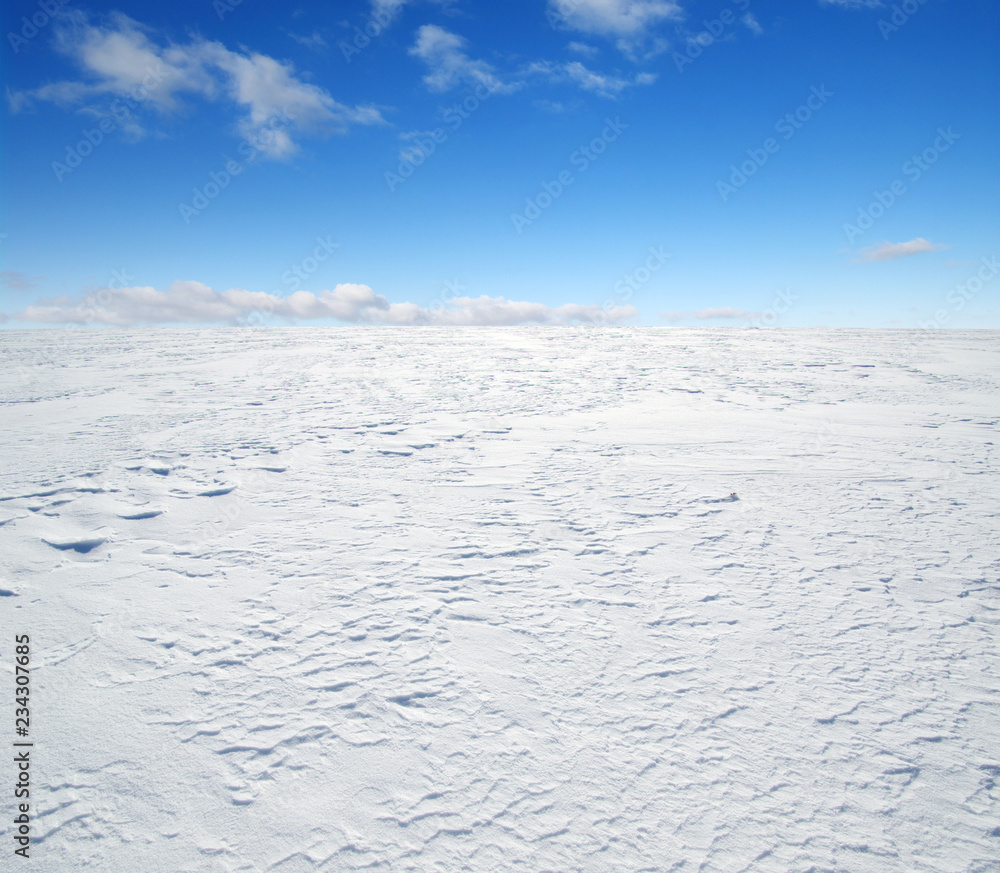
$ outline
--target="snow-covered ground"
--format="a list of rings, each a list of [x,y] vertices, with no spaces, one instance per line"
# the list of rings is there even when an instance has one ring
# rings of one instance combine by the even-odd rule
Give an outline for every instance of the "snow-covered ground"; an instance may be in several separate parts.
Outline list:
[[[263,328],[259,329],[1,332],[0,654],[12,688],[14,633],[32,636],[33,843],[25,871],[193,871],[615,871],[1000,871],[1000,690],[997,637],[1000,596],[1000,333],[789,330]],[[12,856],[12,789],[3,789],[4,855]],[[12,737],[13,703],[8,695],[3,732]]]

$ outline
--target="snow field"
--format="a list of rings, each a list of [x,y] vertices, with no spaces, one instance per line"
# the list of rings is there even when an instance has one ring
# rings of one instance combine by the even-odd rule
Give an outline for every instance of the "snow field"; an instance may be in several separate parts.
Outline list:
[[[759,871],[1000,871],[997,643],[1000,337],[996,332],[840,331],[292,328],[68,332],[51,355],[52,331],[5,331],[0,521],[0,645],[30,632],[33,650],[33,869],[180,871]]]

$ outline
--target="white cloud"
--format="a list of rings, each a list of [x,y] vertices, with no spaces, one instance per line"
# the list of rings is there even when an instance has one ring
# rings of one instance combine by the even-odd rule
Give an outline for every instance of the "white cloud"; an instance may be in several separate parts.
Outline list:
[[[662,21],[681,17],[682,11],[680,5],[672,0],[549,0],[550,14],[570,28],[583,32],[609,37],[641,38],[655,25]]]
[[[12,317],[26,322],[128,326],[142,324],[197,323],[237,323],[255,311],[270,312],[279,317],[291,320],[298,319],[334,318],[345,321],[358,321],[362,311],[389,307],[388,302],[365,285],[341,284],[332,291],[322,291],[317,294],[301,291],[284,298],[262,292],[251,292],[240,289],[217,291],[197,281],[176,281],[165,292],[148,286],[134,286],[108,291],[109,303],[93,304],[93,296],[87,300],[63,298],[40,301]]]
[[[679,3],[672,0],[549,0],[548,17],[551,25],[613,40],[620,51],[633,61],[647,60],[667,50],[670,43],[654,34],[655,27],[664,21],[683,18],[683,12]]]
[[[64,297],[41,301],[10,317],[23,322],[58,324],[94,324],[118,326],[168,324],[243,323],[255,313],[285,321],[332,319],[344,322],[389,325],[509,325],[532,324],[562,325],[580,323],[618,324],[638,314],[632,305],[606,308],[595,305],[566,304],[558,307],[497,297],[457,297],[446,305],[426,308],[410,303],[392,303],[363,284],[339,284],[332,290],[316,292],[299,291],[287,297],[238,289],[218,291],[196,281],[176,281],[165,292],[151,287],[135,286],[108,291],[109,301],[102,305],[92,303],[93,296],[87,300]]]
[[[228,51],[218,43],[213,43],[205,48],[218,68],[228,73],[227,89],[231,99],[246,109],[246,114],[239,124],[240,133],[250,138],[268,126],[268,121],[282,114],[288,115],[299,130],[315,132],[344,132],[351,124],[375,124],[382,120],[378,110],[368,107],[350,108],[338,103],[323,88],[296,80],[292,67],[260,54],[243,55]],[[281,129],[270,147],[270,157],[283,157],[296,151],[287,129]]]
[[[588,44],[576,41],[571,41],[568,45],[569,50],[588,57],[592,57],[596,56],[600,53],[599,49]]]
[[[26,93],[29,98],[49,100],[66,105],[78,104],[88,97],[104,95],[125,95],[142,88],[142,101],[169,112],[178,108],[177,93],[192,92],[212,96],[215,83],[198,54],[198,44],[158,47],[149,37],[150,29],[120,13],[113,13],[104,25],[92,25],[85,14],[77,12],[71,15],[70,23],[58,26],[54,32],[56,48],[75,62],[85,74],[85,81],[56,82]]]
[[[906,242],[892,243],[885,241],[879,245],[864,249],[859,252],[860,257],[853,260],[867,262],[893,260],[926,252],[945,249],[949,246],[934,244],[921,236]]]
[[[761,317],[762,313],[755,313],[747,310],[730,307],[720,307],[682,312],[676,311],[660,313],[660,317],[671,321],[690,320],[738,320],[749,321]]]
[[[632,62],[646,61],[666,51],[670,46],[669,42],[653,32],[661,22],[683,18],[684,13],[679,3],[672,0],[549,0],[548,18],[553,27],[561,27],[614,41],[616,47]]]
[[[513,86],[506,85],[497,78],[491,65],[484,61],[471,59],[465,52],[466,40],[462,37],[436,25],[424,25],[418,29],[416,42],[408,52],[423,61],[430,70],[423,80],[432,91],[445,91],[463,84],[484,85],[491,91],[507,91],[514,90]]]
[[[194,39],[185,45],[155,43],[150,36],[151,30],[124,15],[114,14],[105,25],[92,25],[83,13],[74,13],[70,23],[56,30],[56,46],[80,67],[84,80],[55,82],[29,91],[8,92],[9,105],[14,112],[36,100],[77,107],[102,116],[108,112],[95,102],[107,97],[128,98],[120,106],[132,109],[138,104],[165,114],[179,110],[183,94],[196,95],[212,101],[225,96],[246,111],[238,123],[239,132],[247,137],[260,132],[272,118],[285,114],[292,119],[292,128],[284,128],[263,151],[272,158],[286,157],[297,149],[291,138],[292,131],[341,132],[352,124],[373,124],[383,121],[377,109],[370,107],[349,107],[339,103],[324,89],[299,79],[292,65],[255,52],[233,52],[220,43]],[[138,125],[133,114],[127,119],[135,135]]]

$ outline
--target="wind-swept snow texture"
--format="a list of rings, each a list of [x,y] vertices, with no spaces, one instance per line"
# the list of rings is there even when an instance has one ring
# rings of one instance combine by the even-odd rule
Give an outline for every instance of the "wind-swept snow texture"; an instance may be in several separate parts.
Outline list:
[[[1000,698],[998,694],[1000,334],[993,332],[290,328],[286,329],[2,332],[0,527],[0,662],[12,674],[14,633],[32,636],[32,873],[77,871],[483,871],[539,873],[653,871],[935,871],[1000,871]],[[4,853],[13,859],[12,789],[3,789]],[[7,693],[3,729],[12,737],[14,702]]]

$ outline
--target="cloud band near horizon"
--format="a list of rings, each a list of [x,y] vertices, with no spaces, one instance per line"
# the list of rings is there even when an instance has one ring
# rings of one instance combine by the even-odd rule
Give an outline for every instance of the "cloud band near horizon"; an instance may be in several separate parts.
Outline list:
[[[559,306],[483,295],[477,298],[462,296],[423,307],[413,303],[392,303],[366,285],[346,283],[318,292],[297,291],[287,297],[238,289],[218,291],[197,281],[175,281],[166,291],[147,286],[108,288],[87,297],[61,297],[41,300],[18,313],[0,317],[0,321],[72,326],[95,325],[126,327],[156,325],[208,324],[219,325],[262,324],[274,319],[281,323],[330,319],[350,324],[488,326],[600,324],[621,324],[639,314],[633,305],[594,305],[566,304]]]

